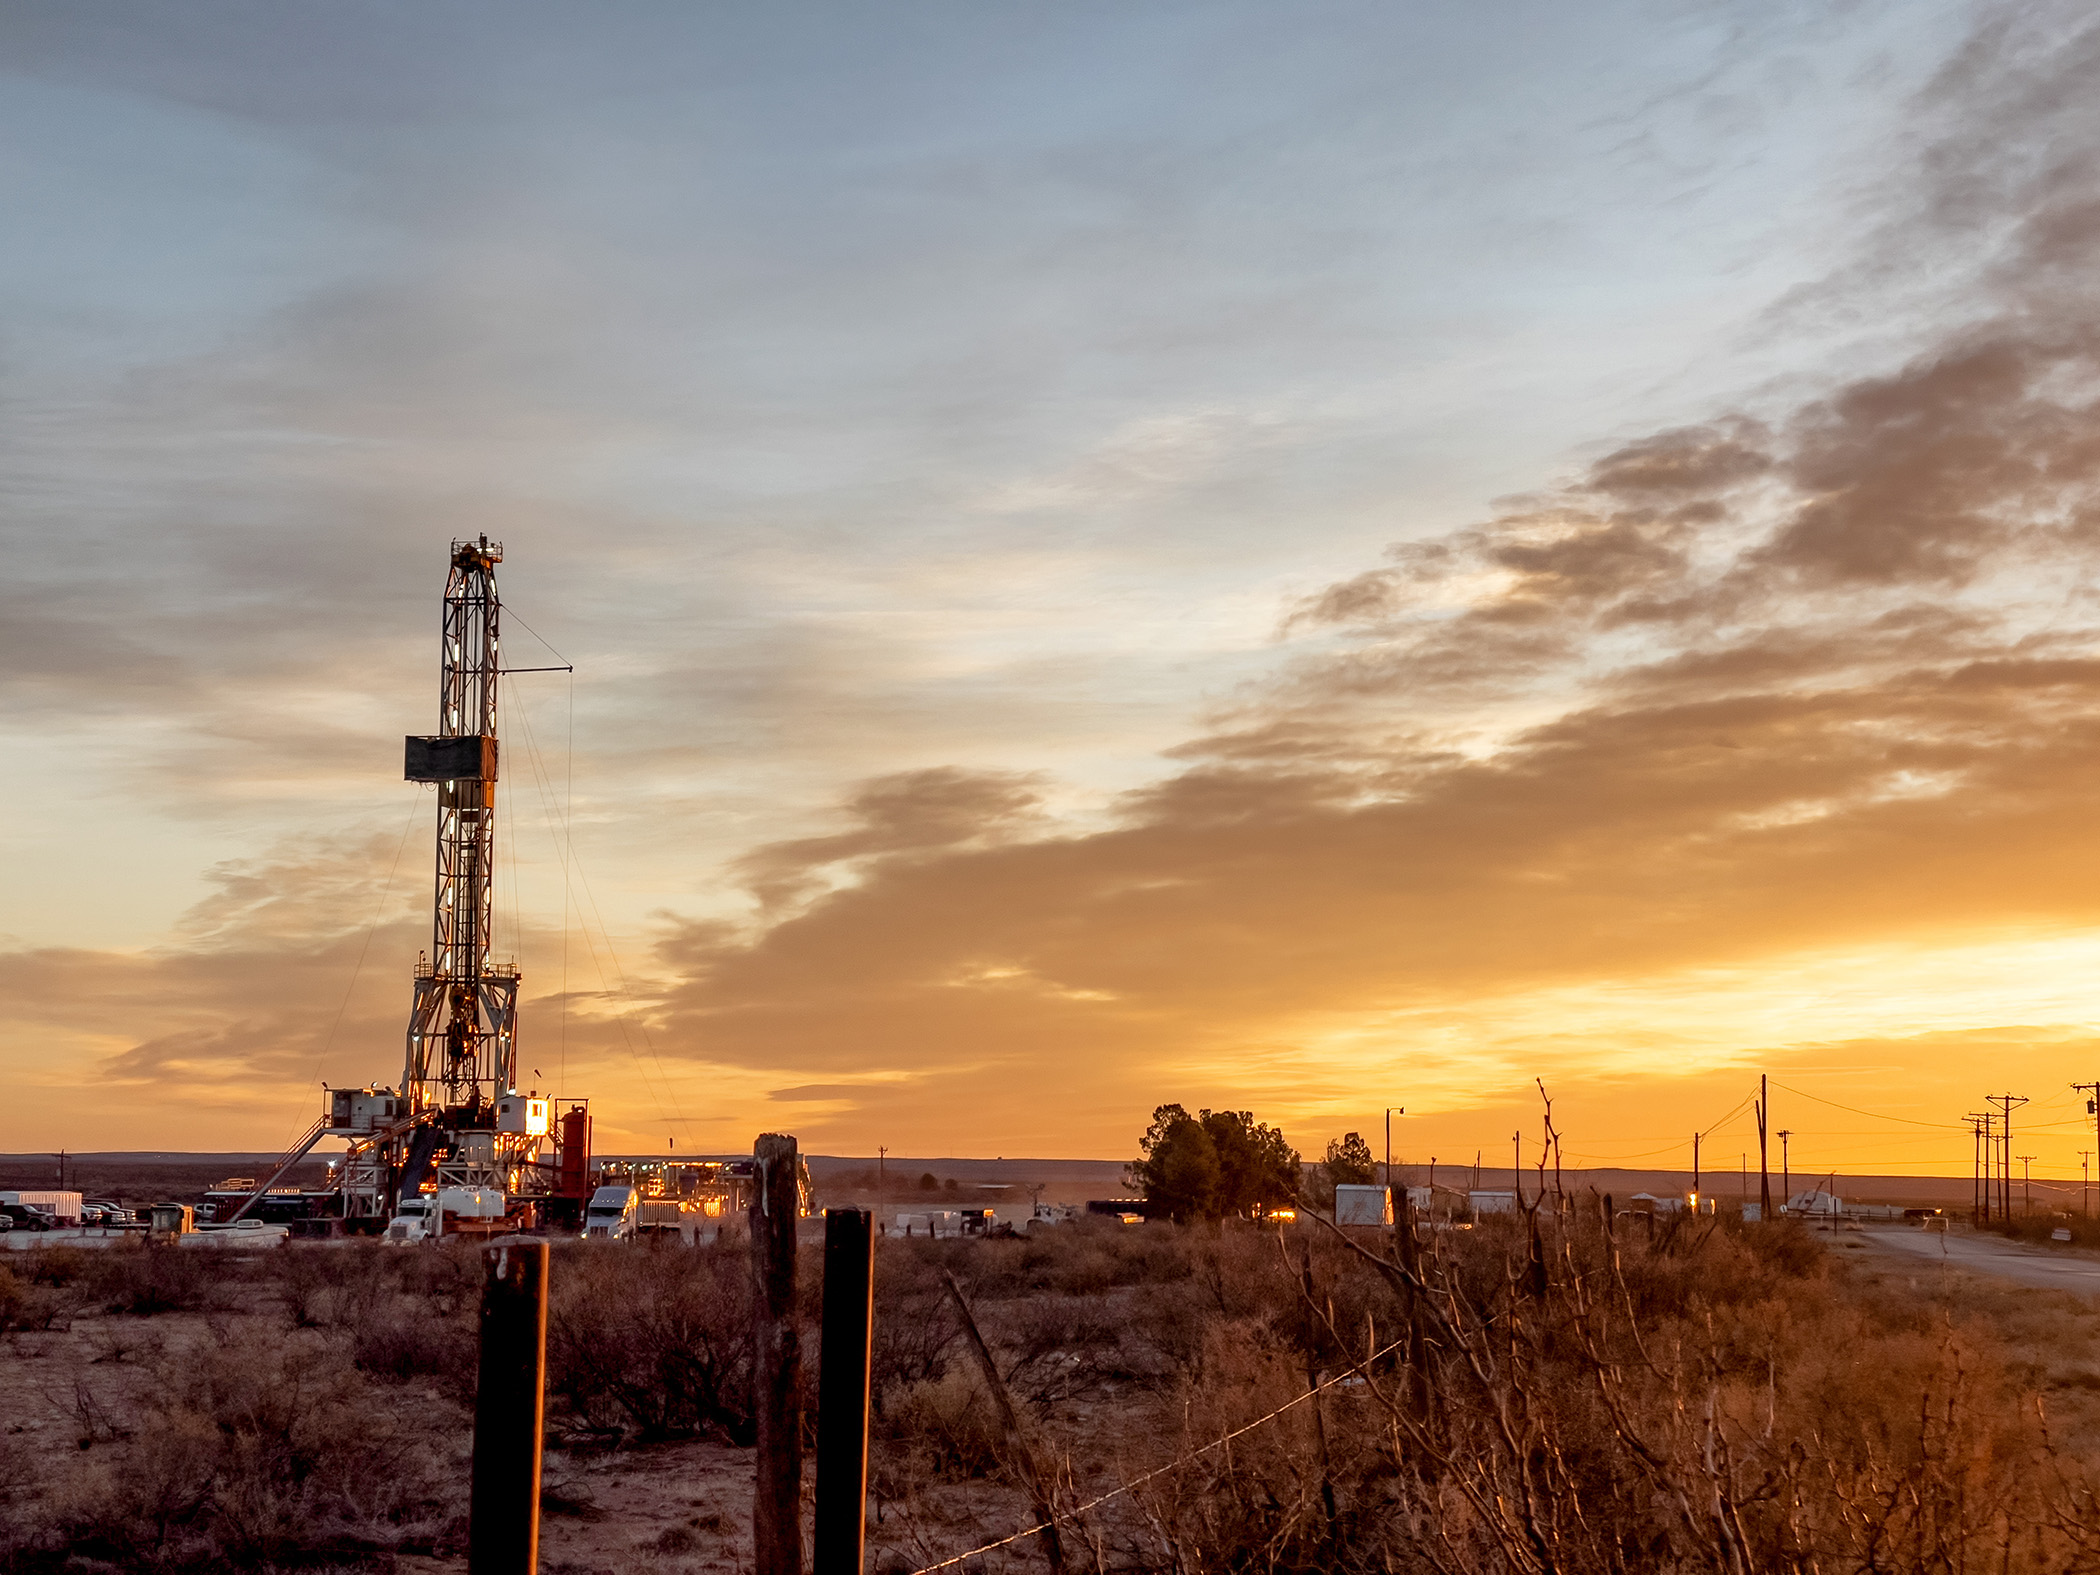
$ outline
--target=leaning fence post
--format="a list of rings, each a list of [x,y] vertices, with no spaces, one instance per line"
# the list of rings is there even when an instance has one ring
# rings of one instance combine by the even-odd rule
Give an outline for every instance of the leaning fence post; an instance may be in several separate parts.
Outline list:
[[[756,1425],[755,1560],[757,1575],[803,1575],[800,1525],[801,1455],[799,1394],[801,1349],[794,1319],[796,1235],[800,1211],[799,1160],[794,1136],[764,1133],[754,1144],[756,1187],[751,1220],[759,1378]]]
[[[468,1575],[534,1575],[537,1565],[544,1410],[548,1245],[542,1241],[501,1245],[484,1252],[485,1280],[479,1327],[479,1357],[470,1487]]]
[[[1000,1421],[1003,1434],[1016,1462],[1023,1487],[1030,1495],[1038,1520],[1042,1525],[1043,1547],[1052,1575],[1064,1575],[1064,1560],[1050,1480],[1037,1462],[1009,1392],[960,1287],[951,1272],[943,1271],[942,1280],[961,1322],[966,1341],[975,1358]]]
[[[819,1386],[814,1555],[814,1575],[860,1575],[863,1566],[868,1443],[874,1235],[868,1210],[828,1209],[826,1218]]]

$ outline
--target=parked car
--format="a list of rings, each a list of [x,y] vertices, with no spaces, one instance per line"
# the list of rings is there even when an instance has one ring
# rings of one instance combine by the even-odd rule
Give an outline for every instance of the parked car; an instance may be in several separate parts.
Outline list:
[[[34,1231],[47,1231],[55,1228],[57,1222],[54,1218],[31,1204],[0,1204],[0,1211],[9,1216],[13,1228],[24,1228]]]
[[[12,1217],[0,1212],[0,1233],[12,1230],[15,1225]]]

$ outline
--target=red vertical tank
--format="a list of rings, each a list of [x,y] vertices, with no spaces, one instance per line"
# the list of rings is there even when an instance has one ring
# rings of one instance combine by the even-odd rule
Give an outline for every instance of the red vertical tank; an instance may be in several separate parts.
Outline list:
[[[587,1200],[591,1190],[591,1127],[587,1104],[578,1102],[560,1115],[557,1142],[557,1172],[555,1196],[580,1202]]]

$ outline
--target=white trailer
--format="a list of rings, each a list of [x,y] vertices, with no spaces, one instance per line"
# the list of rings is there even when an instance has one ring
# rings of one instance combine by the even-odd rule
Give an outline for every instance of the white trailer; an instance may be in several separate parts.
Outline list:
[[[80,1226],[83,1210],[83,1194],[78,1191],[47,1190],[0,1191],[0,1205],[16,1205],[35,1209],[50,1217],[61,1227],[72,1228]]]

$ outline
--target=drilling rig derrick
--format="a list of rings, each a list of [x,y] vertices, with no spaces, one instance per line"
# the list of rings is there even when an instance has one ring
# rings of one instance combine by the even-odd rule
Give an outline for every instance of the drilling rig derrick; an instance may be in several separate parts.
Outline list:
[[[546,1191],[550,1168],[538,1158],[549,1133],[548,1100],[517,1088],[516,1014],[520,972],[491,956],[498,764],[500,605],[494,572],[503,548],[485,537],[453,542],[442,619],[439,732],[405,739],[405,778],[436,787],[438,811],[432,941],[417,963],[399,1090],[381,1087],[332,1091],[320,1133],[350,1140],[334,1179],[346,1227],[382,1227],[402,1198],[429,1187],[498,1191],[506,1200]]]

